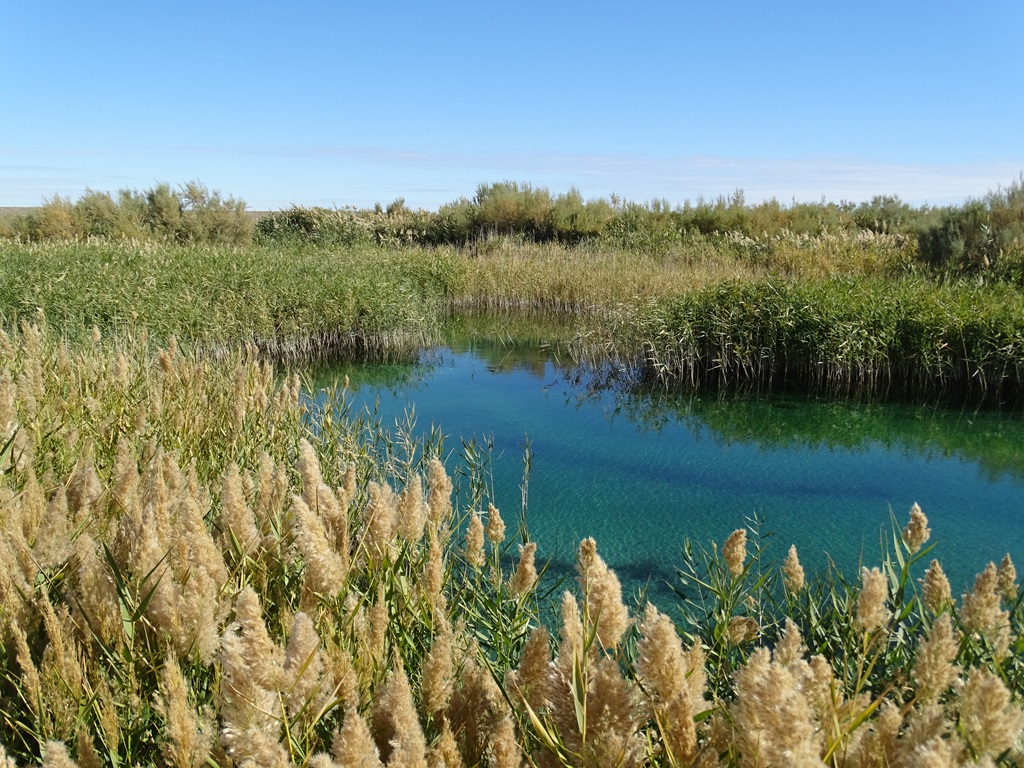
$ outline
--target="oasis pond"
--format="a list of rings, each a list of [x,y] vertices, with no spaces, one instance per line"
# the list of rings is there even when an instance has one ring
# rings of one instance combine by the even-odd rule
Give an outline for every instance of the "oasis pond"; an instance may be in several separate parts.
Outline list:
[[[441,346],[424,352],[417,363],[382,365],[347,364],[313,370],[314,388],[320,389],[349,376],[349,401],[355,412],[366,410],[387,425],[414,423],[414,434],[444,433],[447,465],[459,491],[467,492],[466,454],[472,454],[485,481],[482,507],[491,501],[500,509],[510,534],[517,530],[524,505],[529,536],[538,543],[538,564],[548,562],[548,580],[572,573],[579,540],[593,535],[599,552],[620,577],[627,600],[643,591],[658,604],[670,601],[685,539],[705,548],[758,519],[768,561],[780,562],[794,543],[809,576],[834,563],[848,579],[857,580],[859,565],[878,565],[883,546],[892,547],[893,520],[902,527],[916,501],[929,518],[935,550],[958,596],[990,559],[998,562],[1007,551],[1016,563],[1024,563],[1024,426],[1020,414],[937,408],[923,404],[838,402],[783,395],[763,397],[710,393],[667,395],[599,385],[594,377],[570,363],[557,335],[460,328]]]

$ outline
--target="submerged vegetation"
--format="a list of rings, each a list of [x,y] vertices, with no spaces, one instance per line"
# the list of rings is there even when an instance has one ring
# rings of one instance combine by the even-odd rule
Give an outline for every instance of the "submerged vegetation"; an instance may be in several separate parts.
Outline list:
[[[718,549],[681,541],[676,609],[624,604],[618,579],[589,538],[579,544],[576,579],[555,601],[558,616],[549,619],[539,546],[506,521],[470,468],[453,476],[445,469],[443,439],[388,439],[347,411],[344,388],[330,394],[319,410],[300,395],[300,383],[241,351],[217,362],[175,345],[153,351],[137,336],[61,340],[44,327],[28,324],[0,338],[4,362],[0,380],[0,732],[5,764],[87,765],[505,766],[782,765],[1012,764],[1021,757],[1024,598],[1010,557],[983,569],[969,593],[954,597],[929,542],[928,520],[916,506],[903,529],[894,522],[891,544],[853,580],[835,572],[805,575],[795,549],[775,560],[754,525],[735,531]]]

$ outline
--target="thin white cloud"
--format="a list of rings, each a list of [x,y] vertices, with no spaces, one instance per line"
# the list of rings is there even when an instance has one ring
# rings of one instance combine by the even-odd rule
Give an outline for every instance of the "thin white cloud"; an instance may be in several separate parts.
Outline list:
[[[71,194],[88,186],[101,189],[112,182],[119,186],[147,187],[174,168],[189,168],[189,177],[205,181],[216,175],[221,190],[248,200],[252,207],[279,207],[278,197],[301,204],[361,204],[403,195],[411,205],[433,208],[462,196],[472,196],[478,183],[509,179],[530,182],[559,193],[575,185],[587,196],[606,196],[614,192],[627,200],[665,199],[674,204],[744,191],[748,203],[777,197],[781,202],[865,200],[876,194],[894,194],[913,204],[939,205],[962,202],[1017,179],[1024,168],[1024,159],[985,163],[901,164],[834,156],[774,159],[689,155],[659,156],[619,153],[432,151],[371,147],[320,146],[232,147],[196,145],[104,150],[0,148],[0,205],[32,204],[55,193]],[[259,189],[251,188],[255,176],[262,176]],[[5,156],[18,162],[3,163]]]

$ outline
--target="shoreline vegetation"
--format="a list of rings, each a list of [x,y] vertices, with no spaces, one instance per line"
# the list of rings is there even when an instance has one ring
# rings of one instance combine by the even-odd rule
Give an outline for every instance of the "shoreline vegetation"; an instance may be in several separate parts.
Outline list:
[[[473,199],[461,199],[434,212],[408,210],[402,200],[371,210],[298,208],[252,216],[243,203],[194,183],[112,195],[90,191],[75,203],[57,197],[31,212],[0,221],[4,274],[0,278],[0,316],[7,325],[42,308],[52,326],[79,335],[95,324],[104,332],[136,323],[165,341],[172,336],[217,351],[248,343],[279,360],[348,358],[395,359],[435,340],[444,316],[464,309],[568,313],[581,326],[574,352],[582,362],[608,363],[632,385],[665,388],[782,389],[837,396],[918,398],[975,406],[1019,407],[1023,398],[1021,358],[1024,341],[1024,178],[962,206],[914,208],[891,196],[864,203],[746,204],[742,195],[671,208],[664,202],[637,204],[614,199],[585,201],[577,191],[554,197],[545,189],[510,182],[481,185]]]
[[[950,210],[916,210],[886,197],[861,206],[747,206],[740,197],[678,209],[552,195],[525,185],[490,185],[432,215],[393,205],[374,211],[287,210],[253,222],[243,203],[194,185],[52,202],[0,227],[0,690],[0,765],[198,766],[747,766],[1020,765],[1024,759],[1024,596],[1011,557],[995,553],[967,593],[952,595],[922,509],[911,508],[858,574],[804,573],[796,550],[774,553],[755,519],[715,545],[680,540],[675,606],[630,605],[592,538],[579,542],[575,582],[546,581],[541,543],[530,540],[525,514],[505,515],[465,446],[456,472],[442,435],[390,434],[349,408],[344,384],[312,402],[288,362],[320,358],[400,359],[437,337],[443,317],[456,310],[572,311],[577,320],[576,351],[627,373],[629,383],[768,389],[796,384],[832,394],[921,394],[1016,406],[1021,399],[1023,181]],[[446,232],[444,242],[419,242],[420,232]],[[89,222],[118,222],[119,229],[79,229]]]

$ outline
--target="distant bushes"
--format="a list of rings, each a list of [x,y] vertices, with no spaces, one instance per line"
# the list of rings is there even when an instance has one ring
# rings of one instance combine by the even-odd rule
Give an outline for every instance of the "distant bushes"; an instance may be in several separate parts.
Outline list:
[[[960,206],[943,210],[937,221],[923,230],[919,237],[919,251],[921,258],[935,270],[947,276],[971,275],[992,277],[1024,285],[1024,175],[1007,187],[990,193],[980,200],[971,200]]]
[[[736,234],[755,239],[852,234],[871,232],[915,240],[925,223],[936,218],[930,208],[915,209],[893,196],[879,196],[857,206],[850,203],[781,204],[775,199],[748,206],[741,190],[713,201],[702,200],[673,207],[668,201],[628,202],[616,197],[586,200],[576,187],[561,195],[552,195],[547,189],[511,181],[479,185],[473,199],[464,197],[440,207],[437,212],[409,210],[400,199],[383,210],[334,209],[294,207],[262,217],[255,232],[259,242],[302,242],[328,244],[374,243],[467,246],[498,237],[511,237],[537,243],[554,242],[567,245],[598,244],[659,255],[684,247],[696,237],[715,238]]]
[[[76,202],[56,196],[31,212],[8,222],[6,235],[31,240],[81,240],[91,237],[114,239],[159,240],[183,244],[192,243],[246,245],[252,242],[253,224],[244,202],[231,197],[225,198],[196,182],[190,182],[175,189],[164,183],[146,191],[124,189],[118,192],[116,198],[109,193],[89,190]]]

